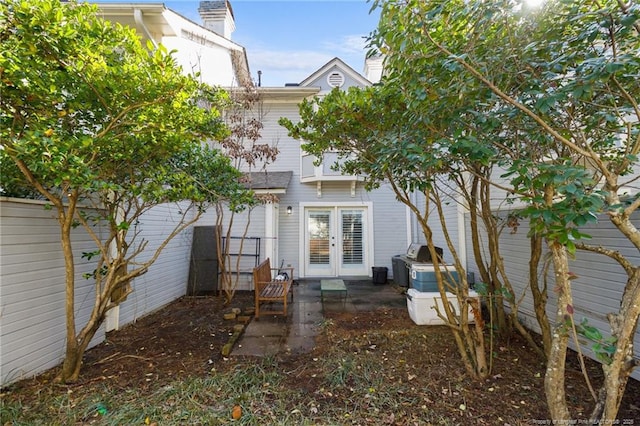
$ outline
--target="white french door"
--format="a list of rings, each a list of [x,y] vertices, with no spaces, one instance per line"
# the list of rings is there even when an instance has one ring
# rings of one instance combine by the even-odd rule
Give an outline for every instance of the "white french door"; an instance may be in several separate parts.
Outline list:
[[[369,256],[368,243],[368,219],[366,207],[307,207],[305,211],[305,270],[307,276],[349,276],[368,275]]]

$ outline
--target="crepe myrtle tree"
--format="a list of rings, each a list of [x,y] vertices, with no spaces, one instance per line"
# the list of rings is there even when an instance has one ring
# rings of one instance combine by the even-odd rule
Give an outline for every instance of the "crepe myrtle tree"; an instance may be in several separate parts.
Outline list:
[[[594,341],[592,348],[603,363],[604,380],[594,399],[590,421],[594,423],[614,423],[629,376],[638,363],[634,358],[633,341],[640,314],[640,265],[613,247],[588,245],[582,226],[595,221],[602,212],[630,244],[640,250],[640,233],[632,221],[640,203],[634,184],[637,180],[640,145],[640,60],[637,53],[640,48],[640,7],[634,2],[607,0],[596,2],[570,1],[550,1],[536,11],[517,1],[437,1],[391,0],[375,2],[383,7],[380,24],[373,42],[387,57],[388,73],[397,86],[404,88],[410,104],[420,105],[430,95],[441,96],[426,84],[435,64],[439,64],[441,84],[435,87],[475,106],[496,105],[483,110],[486,118],[500,121],[516,138],[505,144],[493,144],[500,154],[515,196],[525,203],[522,215],[530,219],[532,235],[544,238],[553,262],[553,278],[557,304],[545,378],[545,390],[551,418],[560,422],[571,422],[564,382],[566,353],[569,340],[577,334]],[[575,275],[570,269],[569,258],[578,250],[586,250],[606,256],[618,263],[627,276],[621,293],[619,310],[609,313],[610,336],[605,336],[587,323],[575,319],[571,282]],[[480,85],[488,90],[468,90]]]
[[[246,173],[243,179],[245,186],[251,190],[252,184],[250,178],[251,172],[266,172],[269,165],[276,161],[279,151],[276,140],[274,143],[265,142],[262,138],[265,117],[268,113],[261,95],[254,85],[235,88],[230,91],[230,102],[226,105],[223,117],[229,131],[226,137],[220,140],[217,146],[228,157],[235,168]],[[277,197],[272,194],[258,194],[252,192],[253,198],[245,200],[241,203],[244,223],[236,221],[238,210],[229,200],[221,199],[216,205],[217,248],[220,286],[227,304],[231,303],[237,289],[241,274],[244,246],[251,224],[251,214],[254,207],[271,202],[277,202]],[[234,230],[241,232],[237,247],[231,245]],[[227,244],[223,244],[223,236]]]
[[[110,309],[119,304],[131,291],[130,281],[146,272],[172,238],[195,222],[208,206],[222,199],[230,200],[239,209],[247,195],[239,183],[239,174],[226,157],[200,143],[206,139],[221,139],[228,133],[218,113],[226,97],[226,92],[199,84],[193,77],[185,76],[167,51],[161,46],[152,51],[144,48],[134,30],[98,19],[94,5],[53,0],[8,0],[0,4],[0,78],[2,94],[0,98],[0,161],[3,167],[1,186],[7,195],[12,190],[36,192],[47,201],[60,226],[60,236],[66,271],[66,353],[57,381],[72,382],[78,379],[83,354]],[[175,203],[176,220],[162,242],[152,248],[141,235],[142,215],[163,203]],[[94,281],[94,306],[85,324],[76,324],[75,294],[77,283],[76,265],[87,260],[94,262],[95,271],[85,277]],[[73,251],[72,229],[81,226],[95,243],[95,250],[78,256]]]

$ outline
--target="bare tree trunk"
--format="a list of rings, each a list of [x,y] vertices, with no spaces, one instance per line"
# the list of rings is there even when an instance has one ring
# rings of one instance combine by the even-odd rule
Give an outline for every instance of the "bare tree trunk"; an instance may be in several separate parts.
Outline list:
[[[477,194],[478,190],[478,178],[474,177],[471,185],[471,189],[469,199],[469,206],[470,218],[469,222],[472,245],[473,256],[480,275],[480,281],[486,283],[490,281],[490,275],[485,265],[482,248],[480,242],[480,231],[478,219],[480,215],[478,211],[478,198]]]
[[[59,381],[67,383],[72,383],[78,380],[82,364],[83,355],[89,344],[104,321],[107,312],[125,298],[133,290],[129,289],[123,290],[122,285],[129,282],[135,275],[142,275],[146,270],[146,266],[135,271],[131,274],[127,273],[121,266],[124,262],[122,253],[120,253],[117,258],[110,261],[110,267],[104,278],[99,275],[96,278],[96,293],[94,305],[89,319],[81,330],[72,339],[74,345],[67,345],[67,350],[62,370],[58,377]],[[119,301],[112,301],[112,296],[116,290],[119,297]],[[101,264],[99,262],[98,270]]]
[[[548,358],[551,348],[551,340],[552,340],[550,323],[546,311],[547,300],[548,298],[546,284],[541,290],[539,278],[539,267],[542,254],[542,247],[543,241],[541,236],[533,235],[530,240],[531,253],[529,263],[529,284],[532,294],[536,318],[541,330],[541,334],[542,338],[545,358]]]
[[[472,332],[474,335],[474,341],[475,345],[474,349],[476,368],[476,374],[479,379],[484,379],[491,373],[487,363],[485,343],[484,333],[485,323],[482,317],[480,301],[476,298],[469,298],[468,302],[471,307],[474,318],[474,327]],[[466,309],[467,303],[461,303],[460,306]]]
[[[619,313],[612,313],[608,315],[612,336],[616,338],[616,349],[612,356],[609,365],[603,363],[604,381],[598,395],[598,399],[590,420],[599,424],[611,424],[615,421],[629,376],[633,370],[639,363],[633,359],[633,343],[640,316],[640,267],[632,265],[630,261],[624,257],[614,256],[627,272],[628,277],[622,297]],[[637,211],[638,205],[637,201],[623,209],[609,211],[609,218],[616,227],[636,248],[640,249],[640,233],[630,218]],[[605,186],[608,204],[614,206],[621,205],[616,174],[608,177]]]
[[[239,255],[236,260],[235,271],[235,278],[232,282],[231,286],[228,290],[227,295],[227,303],[231,303],[237,289],[240,277],[241,261],[244,250],[244,244],[246,240],[250,227],[251,223],[251,213],[253,209],[249,208],[247,211],[247,218],[244,225],[243,235],[241,237],[240,246],[238,251]]]
[[[456,295],[460,304],[460,314],[457,318],[449,303],[443,303],[444,315],[437,311],[448,323],[449,328],[452,332],[458,351],[468,375],[474,379],[479,380],[487,377],[489,373],[484,346],[484,323],[480,314],[479,304],[473,302],[468,296],[468,284],[465,271],[461,264],[448,233],[441,203],[438,199],[435,203],[440,221],[442,225],[445,238],[455,260],[455,266],[462,282],[462,291],[458,290]],[[424,214],[417,206],[406,191],[399,187],[395,181],[389,177],[389,182],[398,199],[410,208],[411,212],[415,215],[422,229],[432,258],[440,295],[443,301],[447,300],[440,264],[433,241],[433,234],[428,222],[430,207],[430,197],[431,193],[429,189],[424,191],[425,199]],[[471,302],[474,317],[478,320],[474,329],[470,330],[468,307]]]
[[[544,383],[549,412],[553,420],[568,424],[570,416],[566,400],[565,381],[565,367],[567,350],[569,338],[569,327],[567,323],[570,319],[572,308],[572,301],[569,277],[568,260],[566,248],[557,242],[550,241],[549,246],[553,259],[556,288],[558,292],[558,298],[556,316],[556,323],[554,327]]]
[[[604,380],[598,395],[598,400],[590,418],[591,424],[614,424],[630,374],[637,365],[633,352],[633,342],[640,315],[640,268],[635,268],[627,283],[619,314],[609,314],[608,318],[611,326],[612,334],[617,338],[616,349],[609,364],[603,364]]]
[[[185,219],[191,206],[183,211],[181,220],[164,240],[158,246],[150,257],[131,271],[127,271],[126,267],[130,260],[141,253],[146,246],[146,242],[141,242],[137,248],[128,253],[129,246],[124,240],[126,235],[119,228],[119,224],[116,220],[109,224],[111,235],[104,243],[91,225],[77,211],[77,204],[71,195],[66,212],[59,210],[62,234],[61,240],[65,259],[66,273],[66,304],[67,338],[65,356],[60,373],[56,377],[56,382],[71,383],[77,381],[81,370],[83,356],[89,344],[104,321],[107,312],[125,298],[132,290],[125,285],[131,280],[146,273],[167,245],[174,237],[197,221],[201,213],[196,214],[192,219]],[[95,299],[89,319],[78,332],[75,325],[75,308],[74,304],[75,284],[75,261],[71,247],[71,231],[74,219],[79,220],[98,247],[101,254],[95,270]],[[114,238],[118,241],[115,257],[111,257],[110,247]]]
[[[474,175],[471,185],[471,189],[467,196],[469,200],[471,236],[474,258],[479,269],[483,282],[489,283],[487,297],[492,297],[492,303],[488,304],[491,311],[491,318],[497,318],[496,324],[499,331],[504,331],[507,326],[505,307],[504,288],[507,293],[506,301],[510,306],[509,322],[527,342],[531,348],[544,357],[545,355],[528,330],[523,326],[518,317],[519,304],[515,296],[515,292],[504,267],[504,261],[500,251],[500,236],[504,227],[499,226],[493,214],[490,193],[491,187],[488,181]],[[489,269],[485,267],[483,254],[480,244],[480,235],[478,223],[478,215],[482,219],[485,229],[485,233],[488,240],[489,255],[491,259]],[[481,206],[479,212],[477,205]]]
[[[77,382],[81,371],[83,356],[91,340],[102,323],[102,320],[97,321],[92,318],[85,326],[81,335],[76,338],[74,337],[74,344],[72,348],[68,345],[61,373],[59,375],[56,379],[61,382],[68,383],[72,383]],[[104,313],[101,317],[104,318]]]
[[[492,225],[492,218],[486,217],[491,215],[491,211],[485,211],[484,197],[485,193],[489,189],[481,185],[479,176],[474,176],[471,185],[471,190],[469,194],[469,199],[470,223],[472,243],[474,258],[480,274],[482,282],[486,283],[487,287],[487,292],[486,297],[492,298],[492,303],[488,304],[491,311],[491,317],[496,319],[495,325],[498,331],[503,331],[506,325],[503,300],[496,290],[500,286],[496,272],[496,255],[499,256],[497,245],[494,240],[498,236],[492,232],[496,229]],[[485,226],[485,235],[488,240],[489,256],[489,266],[485,266],[485,261],[480,243],[480,231],[478,221],[479,216]],[[483,197],[479,195],[482,187]],[[477,209],[480,204],[481,208]]]
[[[459,350],[464,353],[463,357],[467,359],[472,371],[471,376],[478,380],[486,378],[489,374],[484,343],[484,322],[481,315],[480,305],[477,299],[469,298],[469,287],[465,271],[457,251],[452,242],[443,208],[443,202],[438,192],[434,191],[431,193],[443,234],[446,242],[454,261],[454,267],[458,274],[460,281],[460,285],[456,286],[454,290],[459,303],[460,311],[458,317],[450,310],[448,303],[443,303],[448,323],[454,334],[459,336],[460,343]],[[436,278],[443,302],[447,300],[445,292],[444,278],[435,249],[432,232],[425,219],[423,226],[429,229],[425,233],[433,261]],[[476,320],[473,327],[469,327],[469,306]]]
[[[492,304],[497,321],[498,329],[503,332],[506,331],[507,324],[504,303],[503,284],[499,274],[501,266],[499,265],[503,262],[499,247],[499,243],[500,233],[491,209],[490,190],[490,184],[484,180],[481,184],[480,198],[481,204],[481,215],[487,231],[486,234],[488,241],[490,264],[489,270],[490,274],[490,284],[489,288],[496,302]],[[513,303],[510,303],[513,307]]]
[[[230,211],[230,216],[229,223],[223,231],[224,206],[220,203],[216,206],[217,216],[217,231],[218,259],[220,278],[219,282],[222,291],[221,292],[225,299],[225,304],[230,304],[233,296],[232,292],[233,282],[231,275],[232,271],[230,260],[231,232],[234,219],[234,213]],[[224,239],[227,244],[222,244],[223,237],[221,233],[225,232]]]
[[[77,371],[81,362],[81,355],[78,355],[78,344],[76,340],[75,311],[75,264],[71,240],[71,231],[73,214],[71,209],[75,207],[75,199],[71,199],[69,207],[66,212],[64,206],[60,205],[58,208],[58,220],[60,224],[61,234],[61,242],[65,265],[65,308],[66,330],[66,343],[65,356],[61,371],[54,381],[61,382],[67,382],[75,376],[77,380]]]

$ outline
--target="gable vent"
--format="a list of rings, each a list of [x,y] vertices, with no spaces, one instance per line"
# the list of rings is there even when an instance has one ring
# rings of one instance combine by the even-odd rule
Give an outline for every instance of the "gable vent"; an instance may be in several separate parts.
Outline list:
[[[345,80],[345,78],[343,74],[339,72],[335,71],[337,72],[333,72],[327,76],[327,82],[330,87],[340,87],[344,84]]]

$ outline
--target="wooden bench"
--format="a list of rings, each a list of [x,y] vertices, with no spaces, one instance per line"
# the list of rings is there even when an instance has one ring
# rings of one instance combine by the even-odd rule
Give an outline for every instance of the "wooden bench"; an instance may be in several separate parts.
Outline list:
[[[255,318],[259,320],[260,314],[287,315],[287,305],[289,292],[291,295],[291,300],[293,301],[292,285],[293,283],[293,268],[271,268],[269,257],[253,269],[253,278],[255,290]],[[283,306],[283,310],[260,311],[260,303],[271,303],[273,302],[282,302]]]

